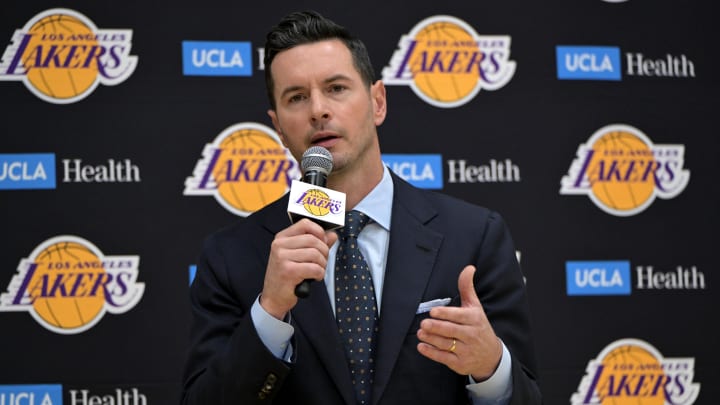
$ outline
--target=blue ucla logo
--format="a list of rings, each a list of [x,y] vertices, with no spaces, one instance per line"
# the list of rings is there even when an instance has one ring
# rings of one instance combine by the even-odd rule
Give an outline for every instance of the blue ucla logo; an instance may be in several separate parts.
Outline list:
[[[627,261],[566,261],[567,295],[630,295],[631,290],[630,263]]]
[[[382,160],[395,174],[417,187],[429,189],[441,189],[443,186],[442,157],[438,154],[382,154]]]
[[[51,153],[44,153],[40,154],[0,154],[0,190],[5,189],[56,189],[56,181],[55,155]]]
[[[50,405],[63,405],[62,394],[62,385],[58,384],[48,384],[46,385],[0,385],[0,404],[15,405],[31,405],[35,404]]]
[[[557,73],[558,79],[571,80],[610,80],[617,81],[621,80],[621,74],[620,51],[619,47],[595,46],[557,46],[556,51]]]
[[[252,76],[251,42],[220,42],[198,41],[182,41],[183,59],[183,74],[187,76]]]

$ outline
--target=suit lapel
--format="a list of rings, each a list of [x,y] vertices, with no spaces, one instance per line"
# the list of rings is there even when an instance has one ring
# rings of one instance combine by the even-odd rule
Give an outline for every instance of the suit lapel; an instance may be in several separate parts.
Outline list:
[[[442,242],[443,235],[425,226],[437,213],[424,198],[422,194],[394,175],[394,197],[391,224],[390,240],[383,289],[373,394],[373,403],[377,403],[385,390],[407,333],[416,315],[416,311],[433,268],[438,251]]]

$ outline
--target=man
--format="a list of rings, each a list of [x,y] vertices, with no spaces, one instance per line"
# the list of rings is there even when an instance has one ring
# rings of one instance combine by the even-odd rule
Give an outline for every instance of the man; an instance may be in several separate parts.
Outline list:
[[[310,146],[322,146],[332,153],[333,165],[326,187],[347,194],[347,209],[361,212],[371,220],[357,235],[361,267],[368,271],[370,315],[365,316],[367,338],[348,339],[343,328],[346,288],[342,287],[346,256],[335,231],[327,231],[306,218],[291,225],[287,213],[287,195],[238,223],[207,238],[190,295],[193,314],[192,343],[184,378],[183,404],[443,404],[490,403],[533,404],[542,402],[534,375],[534,351],[532,347],[524,286],[509,232],[498,214],[441,194],[417,189],[393,174],[382,164],[377,129],[386,117],[386,94],[382,81],[376,81],[365,46],[341,27],[311,11],[287,15],[268,35],[265,50],[266,83],[271,106],[269,115],[282,141],[298,161]],[[312,279],[310,297],[299,299],[293,291],[304,279]],[[347,345],[353,341],[368,345],[365,349]],[[369,357],[355,361],[358,352]]]

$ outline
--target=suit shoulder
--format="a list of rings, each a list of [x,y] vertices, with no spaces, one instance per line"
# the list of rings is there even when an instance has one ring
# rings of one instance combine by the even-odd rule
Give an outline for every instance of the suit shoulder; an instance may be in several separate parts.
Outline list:
[[[475,218],[482,218],[501,217],[498,212],[485,206],[469,202],[463,199],[440,192],[432,190],[420,190],[425,196],[436,208],[441,215],[460,216],[466,217],[471,216]]]
[[[273,236],[280,230],[291,224],[287,212],[287,197],[285,196],[267,205],[261,209],[244,218],[241,218],[217,230],[206,236],[206,242],[222,243],[230,240],[234,241],[257,237],[261,231]]]

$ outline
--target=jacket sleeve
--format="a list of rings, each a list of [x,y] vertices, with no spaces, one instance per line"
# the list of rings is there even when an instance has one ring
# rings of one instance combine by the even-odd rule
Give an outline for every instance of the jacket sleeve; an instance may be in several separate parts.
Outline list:
[[[514,244],[509,230],[501,216],[494,212],[490,212],[478,255],[475,283],[477,292],[489,320],[496,334],[504,342],[512,357],[512,375],[513,391],[510,404],[526,405],[543,403],[537,383],[534,344],[532,338],[529,312],[524,279],[517,260]]]
[[[256,288],[255,298],[261,289],[264,272],[264,260],[251,250],[251,246],[233,243],[232,253],[221,248],[221,243],[214,237],[209,237],[205,244],[198,265],[198,270],[190,290],[190,303],[193,320],[190,333],[191,339],[183,380],[182,404],[190,405],[209,404],[270,404],[290,370],[289,365],[276,358],[262,343],[253,324],[250,314],[252,302],[240,297],[248,297],[247,290],[240,293],[235,289],[241,288],[248,289]],[[234,254],[232,262],[240,266],[257,268],[244,268],[241,274],[236,268],[233,274],[229,273],[227,254]],[[231,280],[237,274],[250,275],[246,280]]]

